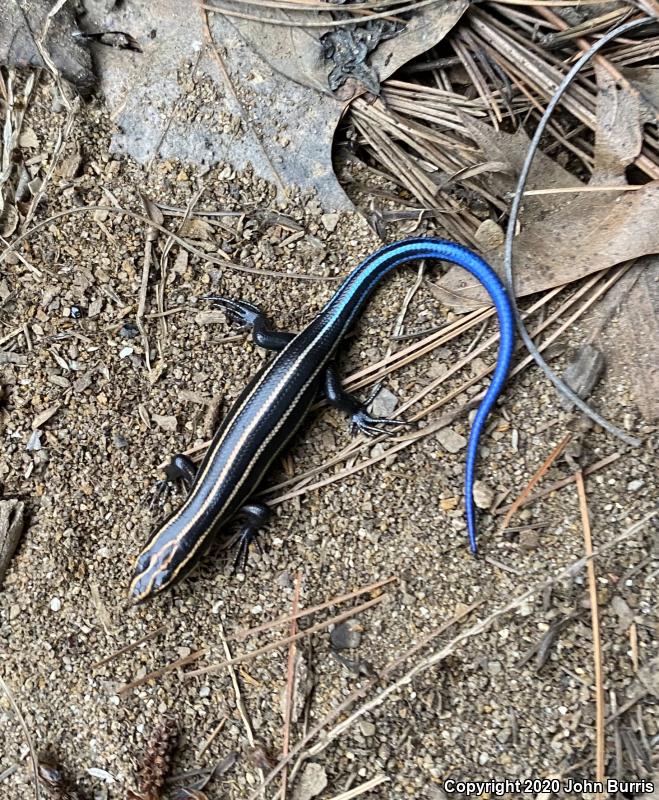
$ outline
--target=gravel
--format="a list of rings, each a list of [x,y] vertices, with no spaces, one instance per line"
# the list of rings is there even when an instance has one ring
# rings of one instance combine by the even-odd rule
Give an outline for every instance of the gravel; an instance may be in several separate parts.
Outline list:
[[[337,281],[379,244],[358,215],[342,215],[331,231],[316,199],[292,194],[288,202],[276,204],[274,188],[222,164],[207,174],[199,206],[238,213],[258,209],[290,217],[294,225],[242,216],[212,218],[212,238],[195,242],[210,253],[222,247],[236,264],[322,276],[320,283],[249,275],[191,256],[177,272],[171,269],[180,247],[173,245],[164,292],[168,316],[159,316],[155,290],[164,237],[157,236],[143,321],[147,337],[125,338],[137,318],[146,236],[145,227],[115,213],[59,218],[23,244],[20,255],[42,272],[40,276],[17,259],[0,267],[10,293],[1,308],[0,337],[27,323],[31,348],[20,336],[9,343],[14,357],[1,363],[0,479],[7,494],[21,493],[29,521],[0,593],[0,674],[11,690],[38,752],[50,752],[90,797],[123,798],[135,782],[135,768],[150,733],[165,715],[176,719],[184,735],[172,766],[175,774],[211,767],[237,751],[237,763],[206,786],[209,797],[244,798],[256,787],[264,760],[254,760],[228,671],[186,679],[184,672],[225,658],[219,622],[223,621],[233,656],[288,634],[288,626],[244,643],[231,636],[291,611],[296,573],[303,575],[300,605],[306,607],[393,575],[385,601],[361,614],[358,658],[378,671],[474,601],[484,603],[466,622],[441,634],[433,648],[584,556],[579,507],[573,484],[529,506],[510,523],[543,526],[512,536],[501,535],[493,505],[478,518],[481,559],[470,556],[464,531],[462,488],[467,425],[464,419],[362,472],[278,505],[245,576],[231,577],[232,556],[213,550],[190,577],[149,603],[131,607],[125,598],[133,561],[156,521],[144,503],[168,455],[200,444],[207,436],[206,408],[181,398],[186,391],[221,400],[220,418],[267,356],[222,322],[199,325],[200,297],[212,291],[262,304],[279,329],[298,330],[324,305]],[[327,780],[327,798],[383,772],[390,778],[368,798],[440,798],[443,779],[528,778],[594,772],[595,745],[593,649],[586,574],[578,570],[456,647],[451,656],[394,690],[386,699],[314,757],[315,787]],[[596,560],[606,701],[626,710],[607,730],[607,769],[616,770],[616,731],[622,736],[622,774],[645,778],[646,743],[657,729],[657,704],[640,680],[657,666],[657,533],[650,523]],[[107,152],[113,124],[93,101],[80,110],[64,155],[82,154],[76,177],[54,175],[35,219],[81,204],[108,204],[110,195],[126,208],[142,209],[139,193],[184,210],[200,181],[193,168],[169,161],[155,162],[149,172]],[[499,504],[514,500],[564,434],[570,419],[533,367],[511,380],[487,424],[477,472]],[[623,419],[646,443],[586,479],[594,547],[605,545],[652,510],[656,496],[656,441],[638,413],[627,383],[601,380],[591,401],[611,419]],[[237,665],[243,703],[266,753],[277,759],[282,747],[281,692],[287,681],[287,647]],[[291,727],[291,744],[368,679],[332,657],[328,630],[297,643],[307,666],[306,708]],[[415,270],[400,270],[379,289],[341,353],[342,374],[381,358]],[[285,459],[274,464],[268,482],[276,483],[321,465],[351,441],[346,420],[336,411],[313,412]],[[24,800],[31,792],[25,737],[6,697],[0,696],[0,775],[17,763],[0,785],[3,800]],[[41,82],[25,123],[38,132],[46,165],[64,116],[52,111],[51,87]],[[401,402],[429,382],[435,353],[387,377],[387,389]],[[411,330],[450,317],[422,285],[408,309]],[[584,435],[580,460],[587,465],[617,450],[618,444],[595,428]],[[193,663],[120,694],[120,685],[203,650]],[[564,620],[540,671],[532,658],[519,663],[557,621]],[[469,345],[469,335],[444,347],[441,360],[454,364]],[[40,450],[34,450],[32,421],[59,402],[59,409],[39,429]],[[72,319],[63,310],[95,303],[95,315]],[[571,473],[561,461],[543,478],[548,484]],[[631,611],[622,629],[620,597]],[[430,652],[424,648],[405,664],[406,669]],[[181,499],[176,493],[167,502],[165,514]],[[459,386],[449,380],[438,397]],[[312,622],[344,609],[336,606]],[[615,319],[604,334],[615,336]]]

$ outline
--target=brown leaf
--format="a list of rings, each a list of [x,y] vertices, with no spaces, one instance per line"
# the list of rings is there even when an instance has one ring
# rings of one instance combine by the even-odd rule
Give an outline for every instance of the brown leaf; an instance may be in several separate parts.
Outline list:
[[[631,383],[634,400],[645,420],[651,424],[659,420],[659,256],[653,256],[635,264],[624,277],[619,280],[598,306],[591,317],[591,332],[587,338],[597,341],[597,345],[603,350],[611,380],[618,380]]]
[[[197,13],[186,15],[185,25],[181,25],[181,0],[164,0],[132,6],[131,33],[139,42],[149,41],[149,59],[127,60],[123,52],[104,47],[95,52],[100,82],[118,131],[113,138],[112,148],[126,152],[144,163],[159,153],[185,162],[250,164],[257,176],[280,183],[280,190],[291,184],[316,193],[325,210],[352,209],[352,205],[333,172],[332,145],[335,131],[351,94],[364,91],[362,86],[353,87],[347,97],[338,98],[329,90],[328,75],[334,65],[324,60],[320,38],[328,30],[324,27],[302,28],[295,24],[278,26],[262,23],[262,17],[285,19],[296,22],[332,20],[330,13],[249,8],[241,3],[226,4],[228,9],[260,17],[254,21],[208,13],[207,19]],[[468,7],[468,0],[444,0],[417,10],[396,38],[382,43],[369,55],[368,62],[382,80],[405,62],[432,48],[450,31]],[[181,100],[186,108],[193,100],[186,97],[188,79],[180,80],[180,54],[197,52],[199,41],[213,39],[206,55],[217,63],[209,70],[200,70],[209,100],[207,113],[172,113]],[[87,9],[86,24],[98,30],[107,24],[102,2]],[[237,100],[249,96],[249,109],[259,109],[256,115],[244,111]],[[153,40],[149,35],[155,28],[159,35]]]
[[[521,232],[515,237],[514,252],[517,296],[523,296],[576,280],[584,276],[630,259],[659,252],[659,181],[647,183],[641,190],[616,194],[612,192],[568,193],[527,197],[524,201],[521,216]],[[507,160],[517,176],[528,146],[528,138],[522,130],[512,134],[494,131],[486,125],[472,119],[467,122],[471,135],[489,160]],[[454,266],[435,286],[442,303],[461,312],[490,302],[480,284],[462,269]],[[579,187],[580,181],[542,153],[537,152],[526,189],[541,188]],[[501,194],[514,190],[516,179],[503,173],[491,173],[491,190]],[[503,275],[503,246],[487,253],[487,260],[499,274]]]
[[[642,137],[640,104],[638,95],[623,88],[618,88],[615,81],[603,67],[596,65],[596,74],[599,91],[597,97],[597,123],[594,173],[590,183],[604,185],[618,182],[625,184],[625,168],[634,161],[641,151]]]
[[[639,93],[639,98],[641,106],[644,122],[655,122],[659,121],[659,69],[648,67],[642,67],[638,68],[627,68],[622,70],[623,75]]]

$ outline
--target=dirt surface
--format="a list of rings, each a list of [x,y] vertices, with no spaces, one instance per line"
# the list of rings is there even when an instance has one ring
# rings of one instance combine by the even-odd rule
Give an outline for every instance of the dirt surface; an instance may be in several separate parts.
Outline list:
[[[116,212],[83,213],[54,220],[18,248],[35,271],[13,257],[1,265],[0,341],[24,363],[0,365],[2,396],[0,479],[7,494],[18,494],[28,502],[28,526],[0,590],[0,674],[10,689],[38,753],[51,753],[90,797],[124,798],[150,733],[163,717],[175,718],[183,735],[172,766],[174,775],[211,767],[235,751],[237,762],[204,788],[209,798],[246,798],[257,785],[260,760],[253,757],[228,671],[186,679],[185,671],[222,661],[221,624],[228,634],[290,612],[296,573],[302,576],[300,603],[304,608],[394,575],[383,602],[360,614],[361,642],[341,657],[370,664],[377,673],[419,639],[479,600],[483,604],[371,690],[370,697],[457,635],[581,558],[585,550],[575,483],[519,511],[510,524],[537,526],[501,534],[498,515],[479,513],[480,559],[469,555],[461,501],[465,448],[443,430],[352,476],[278,505],[246,576],[230,577],[232,555],[210,553],[191,577],[153,601],[130,607],[125,598],[133,561],[155,521],[144,506],[163,460],[206,439],[210,428],[205,401],[217,400],[222,415],[266,356],[228,327],[220,313],[209,322],[201,295],[211,291],[260,303],[281,329],[299,330],[330,297],[336,282],[379,243],[358,215],[326,218],[316,200],[292,195],[288,203],[275,202],[276,190],[263,181],[221,166],[203,175],[173,161],[156,162],[149,171],[107,151],[113,126],[97,104],[79,110],[63,156],[81,153],[75,174],[56,169],[33,222],[81,205],[118,205],[143,213],[138,191],[167,206],[184,209],[203,182],[197,207],[245,214],[212,218],[194,244],[215,253],[220,247],[239,265],[316,275],[320,281],[243,274],[171,247],[161,305],[170,313],[159,318],[156,293],[165,234],[156,234],[144,321],[152,371],[147,370],[143,337],[126,338],[137,319],[147,227]],[[308,779],[325,799],[380,775],[388,777],[368,798],[442,798],[445,779],[595,778],[595,707],[593,646],[586,571],[581,567],[460,642],[449,656],[396,690],[316,755]],[[618,451],[620,458],[585,481],[595,547],[609,547],[595,563],[607,718],[607,774],[640,780],[652,774],[651,748],[657,737],[657,536],[652,520],[616,545],[614,540],[651,511],[656,501],[656,446],[625,381],[604,378],[591,399],[594,405],[644,439],[643,448],[631,452],[595,429],[582,436],[581,464],[588,465]],[[500,502],[515,499],[572,423],[548,385],[531,367],[510,381],[482,442],[479,475]],[[275,760],[281,754],[284,728],[281,710],[289,650],[285,647],[237,665],[238,680],[257,743]],[[313,688],[305,716],[291,726],[291,744],[368,678],[353,673],[332,654],[327,629],[303,640],[300,648]],[[406,268],[387,281],[369,305],[344,351],[342,371],[350,372],[381,359],[415,270]],[[267,481],[274,484],[325,462],[351,441],[346,421],[327,408],[312,416],[284,461],[275,465]],[[15,800],[33,796],[26,737],[7,698],[0,695],[0,797]],[[402,402],[465,354],[472,332],[389,376],[385,385]],[[50,154],[64,120],[48,84],[41,84],[25,119],[39,140],[31,155]],[[406,330],[426,329],[448,317],[423,283],[406,311]],[[118,695],[121,685],[206,647],[209,651],[190,665]],[[234,656],[276,639],[268,632],[248,644],[229,641]],[[551,468],[542,486],[573,473],[562,459]],[[442,392],[455,388],[483,364],[470,364]],[[293,780],[288,797],[313,797]],[[463,416],[449,426],[454,435],[468,432]],[[583,333],[576,325],[569,331],[569,344],[577,346]],[[125,653],[117,651],[155,631],[154,637]],[[545,650],[546,662],[538,669],[536,646]],[[563,369],[571,350],[551,362]],[[604,334],[616,337],[615,317]],[[46,423],[38,417],[58,405]]]

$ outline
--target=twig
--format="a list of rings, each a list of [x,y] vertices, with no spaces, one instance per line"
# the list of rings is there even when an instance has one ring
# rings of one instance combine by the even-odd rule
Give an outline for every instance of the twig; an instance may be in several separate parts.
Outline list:
[[[637,626],[635,622],[632,622],[629,628],[629,634],[631,658],[634,672],[638,674],[639,664],[639,658],[638,639]]]
[[[638,185],[602,186],[565,187],[550,189],[541,189],[527,190],[523,192],[524,197],[533,196],[572,193],[605,192],[634,191],[646,188],[647,184],[642,184]]]
[[[571,484],[576,478],[576,473],[568,477],[555,482],[524,500],[520,505],[526,506],[554,492]],[[616,452],[586,467],[583,471],[583,475],[587,477],[600,469],[616,461],[621,457],[621,453]],[[495,516],[506,513],[510,507],[507,506],[492,512]]]
[[[461,643],[486,630],[494,621],[518,607],[526,600],[572,575],[596,557],[611,549],[637,533],[653,518],[659,514],[659,510],[654,510],[611,541],[601,546],[590,555],[577,560],[561,570],[554,576],[532,585],[529,589],[469,628],[454,638],[440,650],[417,664],[398,681],[395,685],[404,685],[413,679],[417,674],[442,661],[456,649]],[[322,720],[299,742],[286,759],[282,759],[276,767],[266,776],[264,784],[249,796],[248,800],[256,800],[262,789],[271,783],[290,760],[301,752],[308,742],[315,737],[332,721],[342,714],[354,701],[380,681],[380,676],[351,695],[334,709]],[[412,647],[397,659],[395,665],[401,663],[443,631],[439,630],[428,636],[421,644]],[[372,700],[358,711],[364,713],[378,703]],[[337,736],[345,729],[342,722],[333,732]],[[396,690],[388,687],[381,692],[388,694]],[[329,736],[327,742],[323,741],[322,745],[329,744]],[[447,624],[453,624],[458,617]],[[355,718],[354,713],[350,720]]]
[[[248,629],[242,629],[232,634],[227,638],[230,640],[234,639],[239,641],[243,641],[248,638],[271,628],[280,626],[286,624],[322,610],[332,605],[337,605],[364,594],[371,593],[388,584],[399,580],[395,577],[390,577],[349,593],[337,596],[314,606],[298,611],[292,615],[284,615],[255,627]]]
[[[389,596],[385,593],[362,604],[302,631],[292,636],[289,636],[250,652],[223,662],[194,670],[185,674],[186,679],[209,673],[214,673],[227,666],[233,666],[289,644],[291,642],[313,634],[327,627],[332,624],[340,622],[366,610],[379,603]]]
[[[90,669],[95,669],[136,648],[142,644],[157,636],[167,630],[167,625],[163,625],[134,642],[133,642],[122,647],[118,650],[102,659],[94,663],[90,667]]]
[[[74,207],[57,212],[14,239],[7,248],[0,253],[0,264],[4,261],[9,253],[14,252],[19,244],[36,232],[62,217],[98,211],[105,211],[126,216],[138,222],[147,224],[153,228],[171,237],[175,242],[203,260],[224,267],[229,267],[242,272],[280,278],[293,278],[307,281],[324,282],[329,278],[292,272],[283,273],[272,270],[262,270],[233,263],[224,252],[218,248],[217,252],[222,253],[223,258],[218,258],[209,253],[197,249],[187,241],[165,227],[154,222],[144,215],[135,212],[122,207],[95,205]]]
[[[605,35],[580,57],[560,83],[539,122],[528,148],[524,163],[519,176],[515,194],[512,200],[504,247],[504,263],[506,280],[518,331],[525,345],[535,361],[560,394],[569,400],[591,419],[605,429],[629,445],[636,447],[641,446],[641,441],[604,419],[587,404],[560,378],[550,368],[529,335],[516,304],[515,279],[513,268],[513,243],[517,226],[522,197],[532,162],[545,128],[556,106],[583,66],[605,45],[613,39],[629,31],[647,24],[653,20],[643,19],[629,22],[615,28]]]
[[[292,639],[289,646],[284,718],[284,727],[282,753],[285,758],[288,754],[289,750],[294,684],[296,645]],[[298,609],[301,586],[301,574],[297,573],[296,582],[292,606],[292,620],[290,626],[290,635],[295,636],[297,628],[296,616]],[[282,773],[282,784],[280,792],[281,800],[286,800],[288,776],[288,771],[285,767]]]
[[[305,20],[295,21],[291,20],[244,13],[218,6],[212,6],[201,3],[199,8],[232,17],[255,21],[276,26],[293,27],[314,28],[318,27],[325,28],[353,25],[358,21],[361,23],[392,16],[392,10],[371,14],[362,17],[357,20],[353,18],[338,20],[311,21]],[[438,2],[440,0],[420,0],[400,7],[395,10],[396,15],[419,9]]]
[[[0,675],[0,686],[7,697],[18,719],[28,745],[33,772],[35,800],[40,800],[41,796],[39,783],[38,770],[38,762],[32,739],[22,714],[8,686]]]
[[[510,521],[512,517],[526,500],[533,489],[547,472],[556,459],[560,456],[567,446],[572,437],[572,433],[567,433],[546,459],[540,467],[534,474],[526,486],[510,506],[503,519],[500,526],[500,530],[508,527]]]
[[[252,728],[242,696],[236,672],[233,666],[234,661],[225,634],[224,626],[221,618],[219,621],[219,631],[226,659],[225,665],[229,673],[235,696],[236,706],[242,719],[249,744],[252,749],[255,747],[255,742]],[[258,767],[258,772],[262,782],[264,774],[262,767]]]
[[[199,750],[197,754],[197,761],[199,761],[203,755],[210,746],[215,739],[223,729],[229,717],[228,715],[225,715],[219,723],[215,727],[211,734],[206,741]]]
[[[209,652],[209,648],[203,648],[177,660],[120,687],[117,691],[117,696],[124,696],[134,689],[146,683],[150,680],[158,678],[181,667],[193,662],[204,656]]]
[[[593,551],[589,516],[583,474],[580,470],[576,475],[576,481],[581,517],[586,555],[588,559],[587,570],[591,611],[591,619],[594,655],[595,688],[596,696],[596,780],[603,783],[605,778],[605,703],[602,668],[602,659],[596,576],[593,558]],[[598,792],[597,797],[603,797],[602,793]]]

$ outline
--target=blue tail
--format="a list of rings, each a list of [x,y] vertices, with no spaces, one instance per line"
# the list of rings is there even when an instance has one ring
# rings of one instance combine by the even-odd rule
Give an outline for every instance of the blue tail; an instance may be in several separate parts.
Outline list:
[[[479,440],[487,416],[503,388],[513,353],[515,328],[513,311],[506,290],[498,276],[482,258],[467,248],[456,243],[434,238],[416,238],[405,240],[383,247],[356,267],[345,280],[325,308],[326,312],[336,315],[337,321],[344,329],[349,327],[379,281],[391,270],[411,260],[430,259],[452,262],[465,269],[479,281],[487,291],[497,311],[500,329],[500,343],[498,357],[491,383],[477,412],[470,434],[467,451],[465,479],[465,506],[470,546],[473,553],[477,551],[475,510],[473,499],[473,489]]]

